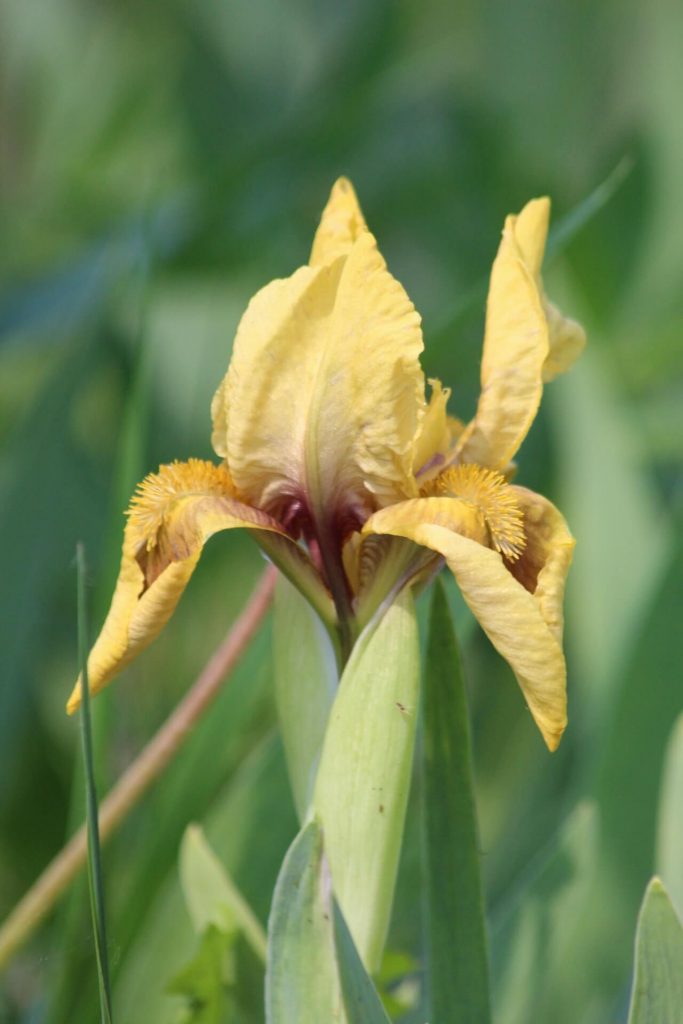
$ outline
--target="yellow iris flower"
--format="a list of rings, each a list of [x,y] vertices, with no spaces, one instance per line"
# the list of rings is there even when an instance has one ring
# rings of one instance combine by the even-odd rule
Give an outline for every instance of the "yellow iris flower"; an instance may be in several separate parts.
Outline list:
[[[433,380],[428,401],[419,358],[423,345],[419,316],[400,283],[390,274],[365,221],[350,182],[341,178],[334,186],[314,240],[310,261],[288,278],[271,282],[253,297],[238,328],[228,371],[212,402],[213,445],[221,464],[195,460],[163,466],[141,483],[128,511],[120,573],[109,613],[89,659],[91,690],[97,692],[159,634],[171,615],[207,541],[216,531],[247,527],[268,555],[310,600],[329,629],[343,663],[360,629],[402,586],[425,579],[446,561],[477,620],[514,671],[549,749],[556,748],[566,723],[565,666],[562,650],[562,598],[574,542],[559,511],[543,497],[507,481],[506,472],[537,412],[544,382],[568,367],[585,343],[583,330],[546,300],[540,273],[549,217],[549,200],[537,199],[506,221],[490,280],[481,375],[482,389],[474,419],[466,426],[446,414],[449,391]],[[67,705],[72,712],[80,703],[80,680]]]

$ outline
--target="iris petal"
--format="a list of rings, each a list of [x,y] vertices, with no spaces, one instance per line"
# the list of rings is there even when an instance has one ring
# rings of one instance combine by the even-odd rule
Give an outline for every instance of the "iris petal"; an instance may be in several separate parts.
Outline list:
[[[221,530],[242,527],[263,531],[283,533],[277,523],[264,513],[249,507],[238,500],[229,477],[223,468],[198,460],[163,467],[144,481],[131,505],[125,532],[120,570],[109,613],[88,660],[90,689],[95,694],[155,639],[170,618],[194,570],[206,540]],[[66,706],[72,712],[80,705],[80,678]]]
[[[377,507],[417,493],[412,471],[414,443],[425,411],[424,380],[418,357],[423,348],[419,317],[402,287],[389,273],[370,232],[363,231],[347,253],[322,266],[301,268],[292,277],[266,285],[252,300],[238,329],[230,368],[214,402],[214,446],[225,454],[235,483],[250,504],[282,517],[284,507],[301,502],[316,518],[347,505],[357,510],[359,520]]]
[[[462,434],[456,450],[461,461],[472,462],[503,470],[514,456],[533,422],[541,400],[543,384],[567,369],[585,346],[585,332],[577,322],[564,316],[547,298],[543,289],[541,270],[549,222],[550,204],[547,197],[530,201],[520,213],[506,218],[503,235],[492,271],[487,303],[486,326],[481,372],[481,393],[475,417]]]
[[[550,504],[520,488],[515,488],[529,515],[530,527],[527,544],[536,554],[527,558],[523,555],[511,569],[497,552],[485,546],[477,535],[476,517],[463,503],[451,498],[427,498],[401,504],[377,513],[365,524],[364,533],[390,533],[407,538],[440,554],[448,564],[468,605],[495,647],[512,667],[533,716],[549,749],[556,749],[566,724],[566,670],[561,645],[561,595],[571,553],[571,538],[555,518]],[[524,571],[520,565],[536,573],[533,593],[529,588],[529,578],[523,584],[513,573],[516,566],[521,577]]]
[[[321,221],[315,236],[309,262],[312,267],[331,262],[339,256],[348,254],[353,244],[360,234],[367,230],[366,224],[351,182],[346,178],[340,177],[333,187],[330,197],[321,217]]]

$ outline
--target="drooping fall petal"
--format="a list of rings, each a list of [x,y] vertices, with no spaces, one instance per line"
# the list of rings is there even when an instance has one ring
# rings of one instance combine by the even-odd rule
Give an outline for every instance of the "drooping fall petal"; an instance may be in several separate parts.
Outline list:
[[[513,669],[535,720],[549,748],[555,750],[566,724],[566,670],[561,645],[561,622],[558,618],[558,602],[571,551],[563,533],[548,532],[549,524],[557,526],[549,509],[538,515],[539,530],[530,529],[529,542],[537,554],[524,563],[524,554],[517,560],[527,566],[527,585],[535,572],[537,584],[533,593],[513,575],[513,571],[498,552],[482,543],[486,528],[476,537],[476,513],[471,508],[469,516],[462,514],[466,504],[454,498],[426,498],[385,509],[371,517],[364,527],[364,533],[386,533],[407,538],[436,552],[445,558],[468,605],[495,647]],[[527,511],[538,507],[524,493],[519,497]],[[533,524],[537,513],[529,511],[528,520]],[[537,569],[537,557],[545,557],[544,564]]]
[[[329,200],[323,212],[320,224],[315,235],[309,263],[312,267],[331,262],[341,255],[347,255],[353,244],[361,233],[368,230],[351,181],[341,176],[333,186]]]
[[[159,473],[146,477],[130,505],[124,537],[122,560],[111,607],[88,661],[90,689],[95,694],[155,639],[171,616],[194,570],[206,541],[218,531],[237,527],[282,532],[277,523],[264,513],[249,507],[236,499],[234,486],[224,467],[194,459],[186,463],[175,463],[161,467]],[[66,706],[72,713],[80,703],[80,678]]]
[[[298,505],[318,519],[326,508],[356,508],[360,520],[374,508],[418,493],[412,473],[413,447],[424,413],[424,381],[418,358],[423,346],[419,317],[401,285],[388,272],[371,233],[363,231],[346,254],[323,266],[301,268],[290,278],[274,282],[262,289],[251,302],[238,329],[230,367],[214,401],[214,447],[225,456],[237,488],[249,503],[279,516]]]

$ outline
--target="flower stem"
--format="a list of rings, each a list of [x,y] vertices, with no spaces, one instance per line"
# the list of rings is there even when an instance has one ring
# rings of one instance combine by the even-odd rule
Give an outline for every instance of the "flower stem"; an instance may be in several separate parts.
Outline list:
[[[244,609],[221,644],[212,655],[184,698],[101,803],[99,814],[100,840],[106,841],[168,765],[219,692],[223,682],[233,669],[255,634],[271,603],[278,570],[270,566],[263,574]],[[82,826],[56,856],[0,927],[0,968],[5,965],[29,938],[73,879],[77,876],[87,862],[87,842],[86,827]]]

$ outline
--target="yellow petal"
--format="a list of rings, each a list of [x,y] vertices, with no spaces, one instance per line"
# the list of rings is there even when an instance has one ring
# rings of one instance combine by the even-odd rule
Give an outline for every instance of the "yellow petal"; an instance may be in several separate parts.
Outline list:
[[[544,382],[552,381],[555,377],[569,369],[586,345],[586,334],[584,328],[576,321],[563,315],[559,309],[544,296],[544,307],[549,326],[550,336],[550,350],[543,367],[543,378]]]
[[[367,227],[352,184],[346,177],[340,177],[334,185],[314,239],[310,260],[310,266],[316,266],[331,262],[339,256],[348,254],[356,239]]]
[[[96,694],[126,665],[154,640],[171,616],[198,561],[204,543],[217,531],[238,527],[280,532],[278,525],[264,513],[248,507],[236,499],[234,487],[224,467],[194,459],[187,462],[162,466],[158,474],[151,475],[142,483],[130,506],[124,538],[121,566],[110,610],[88,660],[90,690]],[[66,707],[71,714],[80,704],[80,677]]]
[[[504,468],[514,456],[532,423],[541,399],[543,366],[549,351],[548,328],[533,270],[527,265],[515,237],[515,217],[508,217],[492,271],[487,304],[485,335],[481,371],[481,392],[475,417],[462,434],[457,448],[460,460],[498,469]]]
[[[550,210],[550,202],[546,197],[530,201],[517,217],[515,225],[515,236],[525,261],[537,283],[549,329],[549,351],[543,366],[543,381],[548,382],[569,368],[584,348],[586,341],[585,331],[575,320],[565,317],[547,297],[544,291],[541,273],[541,269],[548,230]]]
[[[323,507],[340,512],[357,511],[359,520],[374,508],[417,492],[412,472],[413,447],[424,413],[424,381],[419,362],[422,343],[419,317],[402,287],[388,272],[371,234],[363,231],[347,254],[324,266],[300,268],[291,278],[270,283],[253,298],[239,326],[230,367],[214,404],[215,448],[225,452],[236,487],[251,505],[268,510],[278,518],[298,503],[317,520],[323,515]]]
[[[534,718],[550,750],[556,749],[566,724],[566,671],[558,630],[558,601],[561,597],[560,566],[567,553],[565,548],[550,569],[554,556],[548,560],[548,570],[539,572],[537,588],[533,594],[514,576],[499,553],[483,545],[476,535],[476,520],[467,517],[462,507],[465,503],[449,498],[426,498],[385,509],[377,513],[365,524],[363,533],[386,533],[407,538],[442,555],[453,573],[467,603],[496,648],[512,667]],[[446,503],[453,504],[450,512]]]
[[[451,393],[449,388],[444,389],[438,379],[429,379],[432,392],[427,406],[421,429],[415,444],[413,459],[413,471],[421,485],[436,476],[444,464],[446,456],[452,446],[453,421],[446,413],[446,406]]]
[[[545,498],[525,488],[513,485],[509,489],[514,492],[517,502],[523,513],[526,544],[523,552],[514,563],[508,563],[508,569],[535,598],[540,607],[542,616],[559,643],[562,642],[564,617],[563,612],[563,602],[566,579],[571,564],[575,543],[564,518],[556,507]]]
[[[549,224],[550,202],[546,197],[530,201],[517,216],[511,215],[506,220],[503,236],[492,271],[488,300],[481,380],[482,389],[475,417],[461,436],[457,451],[461,460],[501,469],[513,458],[533,422],[542,396],[542,385],[567,369],[583,349],[586,338],[582,326],[562,314],[546,297],[540,275]]]

